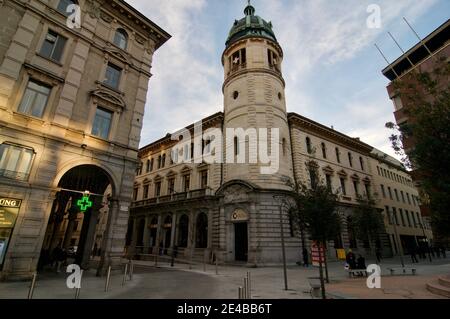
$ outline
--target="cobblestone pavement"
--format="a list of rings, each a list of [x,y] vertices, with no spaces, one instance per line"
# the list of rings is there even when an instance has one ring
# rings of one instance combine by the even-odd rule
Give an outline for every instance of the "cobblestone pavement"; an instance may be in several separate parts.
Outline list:
[[[110,290],[104,293],[105,278],[95,277],[95,271],[86,271],[83,277],[80,298],[95,299],[115,298],[120,299],[237,299],[238,287],[243,285],[243,279],[250,271],[252,280],[252,299],[311,299],[308,277],[318,277],[318,269],[295,266],[289,266],[287,270],[288,280],[288,291],[284,290],[283,267],[270,267],[252,268],[225,266],[220,266],[218,276],[213,265],[206,265],[206,272],[203,265],[194,265],[191,270],[186,264],[176,264],[173,268],[168,264],[160,264],[156,268],[151,262],[135,262],[135,272],[132,281],[127,281],[122,287],[122,274],[114,274],[111,279]],[[365,279],[349,279],[342,262],[332,262],[329,266],[329,273],[331,281],[327,288],[331,298],[365,298],[372,299],[387,298],[392,299],[403,298],[443,298],[427,292],[425,284],[444,274],[450,274],[450,258],[436,260],[431,264],[425,261],[414,265],[418,272],[418,276],[388,276],[388,268],[400,266],[399,259],[391,259],[382,261],[382,289],[368,289]],[[66,283],[67,273],[45,273],[39,275],[33,298],[38,299],[74,299],[75,291],[67,288]],[[27,298],[30,282],[6,282],[0,284],[0,299],[22,299]]]

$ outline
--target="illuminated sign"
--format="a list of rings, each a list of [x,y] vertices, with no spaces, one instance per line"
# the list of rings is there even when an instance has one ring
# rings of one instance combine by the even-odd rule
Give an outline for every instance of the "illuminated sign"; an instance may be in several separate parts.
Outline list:
[[[93,202],[89,199],[89,195],[84,195],[82,198],[77,201],[77,206],[80,208],[81,212],[86,212],[88,208],[89,208],[93,206]]]
[[[0,198],[0,228],[14,228],[15,223],[18,215],[20,206],[22,201],[21,200],[6,198]]]

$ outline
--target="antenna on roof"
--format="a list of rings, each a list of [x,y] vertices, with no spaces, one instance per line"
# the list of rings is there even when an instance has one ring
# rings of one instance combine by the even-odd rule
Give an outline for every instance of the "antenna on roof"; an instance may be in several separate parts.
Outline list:
[[[398,47],[403,54],[404,56],[405,54],[405,52],[398,42],[391,33],[392,32],[388,32],[389,35]],[[415,67],[414,63],[411,61],[408,55],[406,55],[407,60],[408,60],[412,67]]]
[[[416,36],[419,40],[422,45],[424,46],[432,58],[433,57],[437,62],[437,59],[433,53],[431,51],[426,44],[422,39],[411,25],[404,16],[403,19]]]
[[[388,66],[391,65],[391,64],[386,57],[382,51],[376,43],[374,44],[376,48],[377,48],[381,55],[384,59],[388,65]],[[391,69],[394,73],[397,78],[399,78],[399,76],[397,72],[395,70],[393,66],[391,66]]]

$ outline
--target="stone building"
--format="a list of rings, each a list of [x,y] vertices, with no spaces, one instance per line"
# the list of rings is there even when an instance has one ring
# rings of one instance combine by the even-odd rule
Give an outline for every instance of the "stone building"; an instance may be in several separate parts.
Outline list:
[[[5,0],[0,3],[0,22],[2,33],[0,40],[0,268],[0,279],[20,279],[29,277],[48,261],[55,247],[68,248],[73,238],[78,238],[77,262],[87,269],[94,240],[96,224],[106,189],[110,187],[108,222],[103,235],[100,272],[109,265],[118,266],[123,253],[139,144],[153,53],[171,37],[166,32],[122,0],[103,1],[91,0],[31,0],[27,1]],[[82,224],[75,228],[81,210],[84,216]],[[76,24],[78,16],[82,25]]]
[[[289,216],[287,204],[292,191],[287,182],[295,180],[308,184],[314,183],[310,165],[314,163],[320,174],[320,178],[336,191],[341,191],[340,213],[343,221],[343,234],[328,244],[330,257],[336,258],[337,249],[354,249],[365,253],[364,244],[358,241],[350,222],[358,195],[373,194],[377,188],[374,163],[371,146],[297,114],[287,112],[285,96],[285,83],[282,72],[283,52],[272,29],[272,24],[255,15],[255,9],[250,5],[245,8],[245,17],[235,21],[230,32],[222,58],[224,70],[224,110],[142,148],[139,153],[141,164],[136,176],[127,240],[130,254],[143,258],[153,254],[170,254],[176,248],[178,258],[212,260],[217,256],[222,262],[255,265],[279,264],[282,260],[281,242],[284,238],[288,263],[301,261],[302,242]],[[392,254],[389,238],[385,231],[380,237],[379,244],[386,255]]]

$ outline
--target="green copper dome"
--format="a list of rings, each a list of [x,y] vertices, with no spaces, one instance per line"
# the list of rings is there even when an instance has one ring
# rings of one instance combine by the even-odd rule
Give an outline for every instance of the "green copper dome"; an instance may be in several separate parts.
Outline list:
[[[277,42],[276,37],[272,29],[272,23],[264,20],[260,17],[255,15],[255,8],[249,4],[245,9],[244,12],[246,16],[240,20],[236,20],[233,26],[230,31],[229,36],[226,42],[227,47],[239,40],[244,38],[251,37],[259,37],[268,39],[272,41]]]

